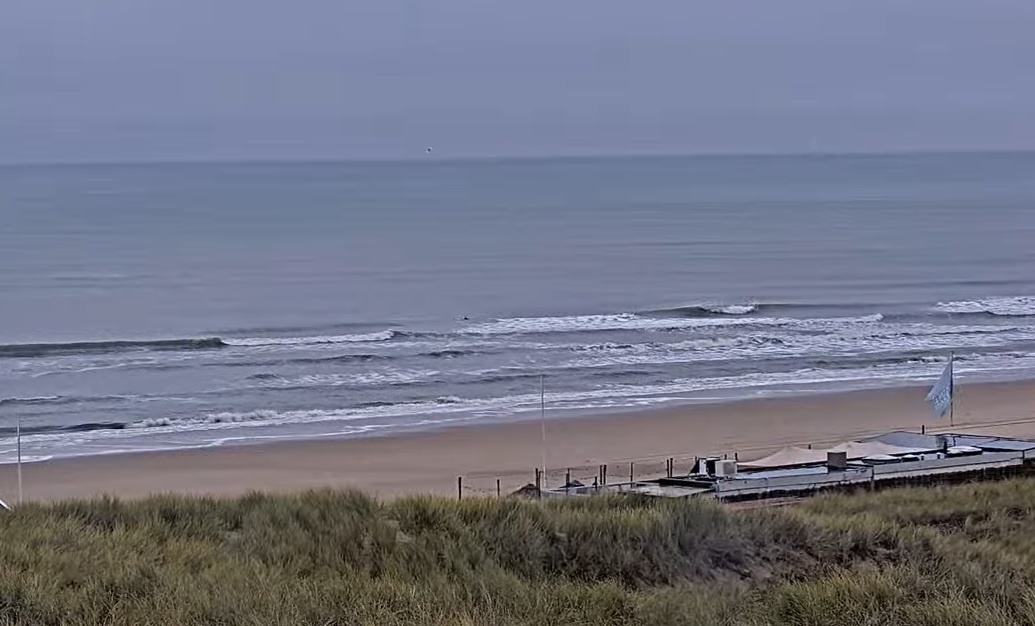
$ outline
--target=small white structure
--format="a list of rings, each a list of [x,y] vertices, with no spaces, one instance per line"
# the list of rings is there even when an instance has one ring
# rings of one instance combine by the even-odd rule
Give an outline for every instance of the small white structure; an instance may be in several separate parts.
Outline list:
[[[737,474],[737,461],[733,460],[720,460],[715,462],[715,476],[718,478],[734,478]]]

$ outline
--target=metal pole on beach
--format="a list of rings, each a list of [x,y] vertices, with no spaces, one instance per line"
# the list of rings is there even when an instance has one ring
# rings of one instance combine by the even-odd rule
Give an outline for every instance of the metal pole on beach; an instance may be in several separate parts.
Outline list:
[[[19,505],[22,504],[23,498],[22,460],[21,449],[21,417],[19,413],[17,417],[16,428],[17,466],[18,500]]]
[[[545,375],[540,375],[541,423],[542,449],[542,479],[544,483],[546,479],[547,463],[546,425],[545,416]]]
[[[949,383],[950,415],[950,427],[954,429],[954,415],[955,395],[954,372],[953,366],[954,360],[954,352],[950,352],[949,357],[949,370],[950,378]]]

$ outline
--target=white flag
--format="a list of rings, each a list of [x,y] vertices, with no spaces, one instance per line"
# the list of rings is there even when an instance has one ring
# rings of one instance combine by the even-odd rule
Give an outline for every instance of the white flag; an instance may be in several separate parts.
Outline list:
[[[943,372],[926,397],[926,401],[932,406],[937,416],[944,416],[951,408],[953,388],[953,360],[951,356]]]

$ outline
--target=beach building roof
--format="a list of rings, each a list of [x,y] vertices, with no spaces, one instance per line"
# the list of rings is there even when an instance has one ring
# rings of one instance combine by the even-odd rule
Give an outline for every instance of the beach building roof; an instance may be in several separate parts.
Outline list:
[[[962,445],[991,450],[998,450],[1021,451],[1035,450],[1035,441],[1004,437],[970,434],[949,433],[935,434],[927,434],[899,431],[884,434],[864,440],[868,442],[877,441],[897,446],[923,448],[931,450],[940,449],[944,446],[955,446]]]
[[[1035,441],[974,434],[944,433],[912,433],[899,431],[860,440],[846,441],[827,448],[786,447],[764,458],[740,463],[733,461],[717,462],[714,472],[616,484],[546,490],[543,495],[557,496],[586,495],[609,492],[630,493],[635,492],[650,496],[677,497],[713,496],[722,500],[805,495],[853,484],[909,484],[914,480],[933,481],[942,476],[968,474],[993,477],[1009,475],[1035,465]],[[719,471],[719,463],[736,464],[742,471]]]
[[[818,448],[786,447],[768,456],[752,461],[747,461],[740,464],[743,468],[766,468],[825,463],[829,452],[845,452],[847,459],[858,459],[880,455],[889,455],[912,454],[928,451],[932,448],[923,448],[893,445],[879,441],[845,441],[829,448]]]

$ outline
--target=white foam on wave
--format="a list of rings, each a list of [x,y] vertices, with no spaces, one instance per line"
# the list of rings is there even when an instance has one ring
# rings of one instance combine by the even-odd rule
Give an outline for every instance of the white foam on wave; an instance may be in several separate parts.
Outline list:
[[[1013,328],[999,329],[994,332],[977,332],[981,327],[964,326],[951,333],[949,328],[926,324],[911,324],[898,327],[899,332],[892,333],[874,332],[875,328],[862,326],[832,333],[804,334],[771,332],[709,338],[699,338],[667,343],[648,342],[627,344],[605,343],[582,346],[576,344],[561,346],[570,352],[573,358],[546,368],[553,371],[600,368],[625,365],[629,366],[788,358],[821,358],[832,361],[846,357],[892,357],[896,354],[926,352],[935,354],[953,349],[999,349],[1018,343],[1035,341],[1033,329]],[[489,376],[513,372],[511,368],[505,367],[478,371],[478,375]]]
[[[837,370],[808,368],[790,372],[768,373],[754,373],[734,376],[678,379],[667,383],[652,385],[637,385],[617,384],[594,390],[578,392],[547,393],[547,401],[554,409],[585,410],[634,406],[644,399],[659,396],[671,397],[689,393],[782,387],[798,388],[834,384],[865,385],[869,387],[883,386],[893,381],[927,380],[939,374],[943,363],[937,361],[930,363],[922,362],[889,364]],[[1018,367],[1035,368],[1035,353],[1022,356],[1012,355],[1007,357],[991,356],[962,364],[956,370],[960,373],[1013,370]],[[503,416],[535,409],[539,401],[538,393],[509,397],[495,407],[485,407],[480,410],[491,415]]]
[[[480,406],[493,406],[508,400],[507,398],[495,399],[465,399],[449,396],[424,401],[372,407],[331,409],[293,410],[289,411],[260,410],[239,412],[223,412],[206,414],[195,419],[179,420],[171,425],[180,430],[215,430],[233,427],[252,427],[306,424],[331,421],[361,421],[389,417],[402,417],[410,415],[441,414],[469,412]]]
[[[47,396],[12,397],[4,398],[0,397],[0,406],[9,405],[38,404],[54,402],[62,399],[62,396],[52,395]]]
[[[719,350],[728,348],[751,347],[762,347],[785,343],[796,335],[784,333],[780,334],[774,333],[768,334],[750,333],[731,336],[709,336],[670,342],[623,343],[607,342],[592,344],[573,343],[563,344],[532,344],[527,346],[539,350],[563,350],[575,353],[589,354],[636,353],[640,354],[670,351]]]
[[[345,422],[339,425],[327,426],[326,431],[341,436],[433,425],[444,421],[515,416],[538,410],[540,398],[538,392],[495,398],[442,397],[419,402],[371,407],[277,411],[267,410],[204,413],[191,417],[151,421],[136,428],[68,433],[35,434],[23,437],[24,455],[42,458],[217,445],[222,441],[260,437],[311,437],[320,435],[310,430],[261,431],[257,427],[273,427],[322,422]],[[627,408],[674,401],[697,401],[701,392],[745,389],[746,393],[765,394],[832,384],[873,387],[904,382],[925,382],[940,375],[942,363],[922,361],[836,370],[813,368],[777,373],[754,373],[734,376],[678,379],[655,385],[614,384],[591,390],[547,393],[546,401],[554,409],[588,411]],[[978,356],[959,363],[956,371],[965,376],[1035,368],[1035,352]],[[406,416],[425,416],[422,421],[385,421]],[[243,428],[256,435],[217,435]],[[1,463],[11,456],[0,450]]]
[[[11,464],[19,461],[24,464],[50,461],[54,458],[53,455],[28,455],[22,454],[20,459],[12,459],[0,460],[0,464]],[[8,455],[12,450],[0,450],[0,458]]]
[[[314,388],[323,387],[401,385],[424,381],[439,374],[439,370],[395,369],[381,370],[367,369],[359,371],[343,373],[310,374],[287,378],[277,378],[261,380],[254,386],[258,388],[277,389]]]
[[[334,344],[376,342],[387,341],[393,338],[396,334],[392,329],[379,332],[329,336],[295,337],[267,337],[245,338],[227,338],[223,340],[227,345],[245,347],[272,346],[304,346]]]
[[[754,312],[758,310],[758,306],[754,304],[743,304],[739,305],[727,305],[707,306],[701,307],[713,313],[729,315],[746,315]]]
[[[875,324],[884,320],[881,314],[851,317],[798,319],[794,318],[655,318],[632,314],[612,314],[608,315],[586,315],[562,317],[539,317],[503,319],[468,326],[461,331],[466,334],[483,335],[493,335],[624,330],[647,330],[744,326],[789,326],[805,328],[833,327],[856,324]]]
[[[255,442],[282,441],[290,440],[357,436],[397,428],[398,424],[382,423],[367,423],[365,424],[354,424],[317,433],[297,433],[287,432],[272,434],[245,433],[226,436],[212,440],[211,446],[216,447],[228,444]],[[441,426],[472,421],[477,417],[462,415],[458,416],[429,418],[407,424],[407,428],[418,428],[430,426]]]
[[[677,379],[669,383],[650,385],[615,384],[592,390],[569,392],[547,393],[547,402],[571,409],[582,408],[586,409],[643,405],[650,398],[713,390],[746,389],[775,386],[800,386],[861,381],[879,382],[897,379],[920,379],[937,375],[942,365],[941,359],[918,359],[907,363],[886,364],[838,370],[810,368],[790,372],[754,373],[733,376]],[[217,412],[173,420],[150,420],[136,424],[138,428],[166,427],[176,431],[203,431],[242,427],[277,426],[333,421],[356,421],[413,415],[467,413],[490,415],[500,415],[530,410],[539,404],[539,393],[530,393],[513,396],[489,398],[468,398],[445,396],[422,401],[370,407],[331,409],[310,409],[283,411],[264,410]],[[1011,353],[978,357],[960,364],[957,369],[961,373],[1035,367],[1035,353]],[[117,436],[120,430],[97,433],[104,437]]]
[[[699,392],[772,387],[802,387],[829,384],[866,382],[868,386],[878,386],[896,380],[923,380],[939,375],[943,362],[936,359],[926,360],[922,359],[915,362],[888,364],[837,370],[810,368],[789,372],[767,373],[753,373],[734,376],[678,379],[668,383],[652,385],[636,385],[618,384],[591,391],[547,394],[547,401],[562,408],[589,409],[604,406],[626,406],[637,403],[640,399]],[[978,358],[957,367],[959,373],[1007,371],[1019,368],[1035,368],[1035,354],[990,355]],[[539,401],[537,393],[509,398],[507,404],[499,407],[500,414],[534,408]]]
[[[1014,297],[996,297],[971,301],[964,301],[942,302],[935,305],[938,310],[949,313],[964,314],[977,314],[984,313],[1003,316],[1035,316],[1035,296],[1018,296]]]

